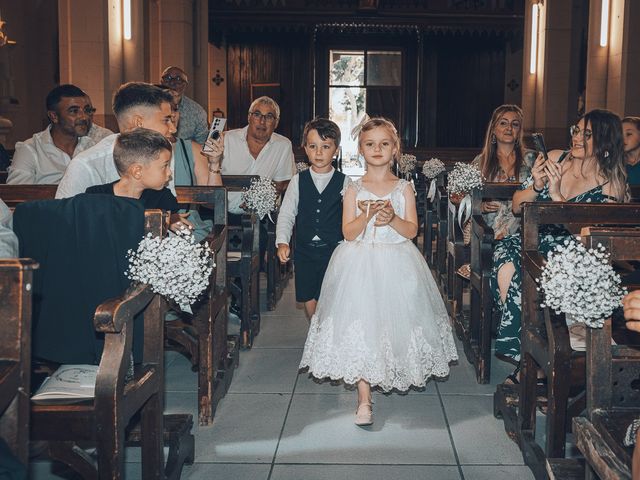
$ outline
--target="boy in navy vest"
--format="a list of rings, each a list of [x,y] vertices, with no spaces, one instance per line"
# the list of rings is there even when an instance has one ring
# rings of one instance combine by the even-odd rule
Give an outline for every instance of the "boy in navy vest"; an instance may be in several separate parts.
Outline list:
[[[278,217],[276,232],[277,255],[281,262],[288,262],[290,254],[290,241],[294,224],[296,228],[296,236],[294,253],[296,301],[304,303],[305,311],[309,319],[314,314],[324,275],[334,249],[343,238],[342,231],[342,193],[350,181],[348,177],[333,168],[332,161],[340,143],[341,136],[339,128],[335,123],[327,119],[318,118],[306,123],[303,134],[303,145],[311,167],[294,176],[289,183]]]

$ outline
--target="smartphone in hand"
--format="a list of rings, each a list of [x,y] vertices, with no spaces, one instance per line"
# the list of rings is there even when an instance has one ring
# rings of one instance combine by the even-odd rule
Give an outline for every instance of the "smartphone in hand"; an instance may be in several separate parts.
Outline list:
[[[226,119],[224,118],[215,117],[212,122],[207,139],[217,140],[220,136],[220,135],[223,130],[226,123]],[[212,150],[204,143],[202,149],[203,152],[208,152]]]
[[[532,135],[532,139],[536,150],[542,154],[546,162],[547,159],[548,161],[548,155],[546,147],[543,136],[541,133],[533,133]]]

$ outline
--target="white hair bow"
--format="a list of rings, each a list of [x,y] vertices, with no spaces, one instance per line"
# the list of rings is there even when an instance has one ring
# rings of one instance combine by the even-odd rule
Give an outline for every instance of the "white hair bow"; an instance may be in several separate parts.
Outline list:
[[[370,119],[371,118],[367,115],[369,114],[364,113],[359,122],[351,131],[351,136],[353,140],[357,140],[358,137],[362,128]]]

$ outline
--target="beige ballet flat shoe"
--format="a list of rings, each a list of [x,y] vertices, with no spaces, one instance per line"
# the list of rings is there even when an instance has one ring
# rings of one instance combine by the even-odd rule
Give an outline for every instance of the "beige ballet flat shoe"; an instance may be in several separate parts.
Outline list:
[[[355,418],[355,424],[359,426],[367,426],[373,424],[373,420],[372,403],[360,403],[357,408]]]

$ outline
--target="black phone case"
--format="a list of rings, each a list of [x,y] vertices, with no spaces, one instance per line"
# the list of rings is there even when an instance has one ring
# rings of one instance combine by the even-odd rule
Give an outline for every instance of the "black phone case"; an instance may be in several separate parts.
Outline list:
[[[535,149],[541,153],[542,153],[545,160],[548,160],[548,155],[543,136],[541,133],[533,133],[532,135],[532,139],[534,143]]]

